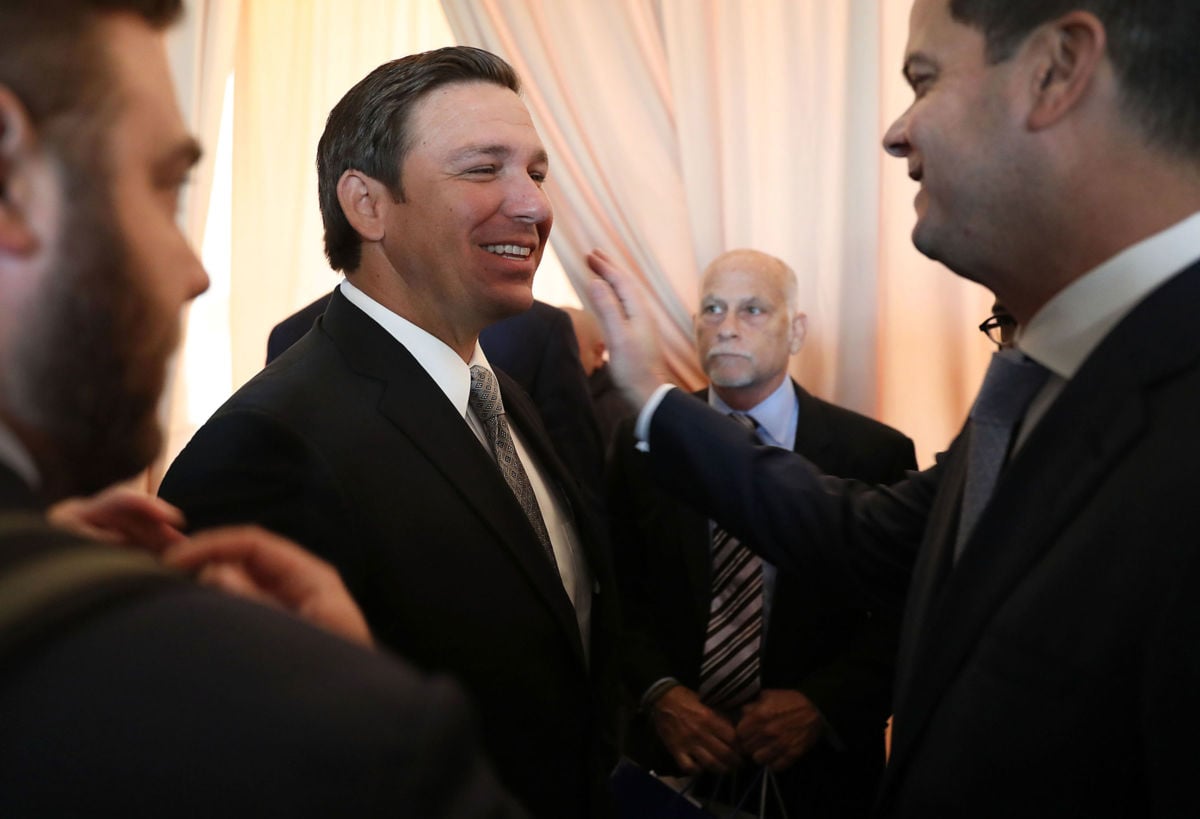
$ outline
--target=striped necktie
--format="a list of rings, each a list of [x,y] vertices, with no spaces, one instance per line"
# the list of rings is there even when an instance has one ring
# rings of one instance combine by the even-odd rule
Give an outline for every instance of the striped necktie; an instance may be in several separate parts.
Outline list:
[[[702,702],[717,710],[731,710],[751,700],[761,688],[760,661],[763,620],[763,581],[762,560],[722,528],[714,524],[711,559],[711,592],[710,613],[701,667],[699,692]],[[730,415],[751,430],[758,428],[756,422],[747,415]]]

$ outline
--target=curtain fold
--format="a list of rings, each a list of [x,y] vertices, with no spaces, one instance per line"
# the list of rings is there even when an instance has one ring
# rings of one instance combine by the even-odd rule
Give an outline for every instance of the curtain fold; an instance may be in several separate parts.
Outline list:
[[[972,333],[986,311],[986,295],[914,253],[908,240],[913,188],[902,161],[884,158],[879,141],[889,119],[908,104],[897,81],[907,23],[900,5],[866,0],[616,0],[600,4],[575,0],[441,0],[457,40],[497,52],[513,63],[526,82],[526,98],[553,159],[549,189],[556,205],[555,247],[571,280],[580,291],[587,276],[583,258],[593,246],[605,247],[637,272],[653,303],[671,373],[680,384],[691,388],[704,380],[692,349],[690,320],[701,270],[720,251],[748,246],[780,256],[798,271],[800,306],[810,317],[807,347],[793,362],[793,375],[816,393],[889,422],[917,438],[921,462],[928,463],[960,423],[989,351]]]

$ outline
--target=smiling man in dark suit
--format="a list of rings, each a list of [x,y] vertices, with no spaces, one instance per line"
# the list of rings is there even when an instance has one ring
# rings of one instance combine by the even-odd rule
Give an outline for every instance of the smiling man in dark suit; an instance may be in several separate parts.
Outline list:
[[[898,659],[892,751],[876,810],[888,817],[1172,817],[1200,815],[1194,774],[1200,767],[1200,544],[1195,525],[1195,465],[1200,457],[1200,342],[1195,320],[1200,287],[1200,4],[1186,0],[915,0],[904,69],[916,97],[883,138],[887,152],[907,160],[910,176],[920,182],[913,239],[917,249],[989,288],[1018,321],[1015,349],[997,352],[964,429],[935,467],[888,488],[872,489],[820,476],[796,454],[750,445],[737,426],[676,390],[661,389],[637,295],[626,278],[599,254],[591,260],[618,290],[595,281],[593,300],[606,319],[616,373],[643,408],[638,425],[657,475],[782,567],[817,574],[853,595],[905,606]]]
[[[532,281],[550,232],[553,212],[542,186],[549,164],[509,64],[486,52],[458,46],[408,57],[381,66],[350,90],[332,111],[318,149],[319,188],[328,260],[347,274],[316,327],[234,395],[196,435],[163,479],[162,495],[182,507],[191,525],[250,521],[284,533],[334,563],[361,605],[377,641],[426,668],[453,673],[475,698],[481,712],[485,745],[504,783],[539,817],[586,817],[603,813],[606,774],[614,760],[610,720],[611,637],[608,558],[591,510],[556,457],[528,397],[502,373],[493,373],[477,340],[484,327],[530,307]]]
[[[724,614],[713,578],[726,563],[717,554],[714,528],[705,516],[673,498],[650,478],[647,455],[636,450],[631,421],[623,424],[613,455],[610,502],[618,576],[626,614],[627,683],[641,704],[632,732],[631,755],[656,771],[726,773],[760,763],[776,770],[787,810],[805,816],[847,819],[867,813],[884,764],[884,727],[891,708],[891,685],[897,633],[896,618],[850,604],[810,577],[780,573],[761,560],[762,589],[753,615],[760,620],[753,688],[741,699],[708,694],[703,684],[710,625]],[[807,316],[798,310],[796,274],[782,260],[752,249],[722,253],[704,272],[694,327],[699,360],[712,383],[695,396],[722,412],[753,418],[760,440],[804,454],[829,473],[874,483],[895,482],[916,465],[912,441],[894,429],[814,397],[788,376],[788,363],[805,341]]]

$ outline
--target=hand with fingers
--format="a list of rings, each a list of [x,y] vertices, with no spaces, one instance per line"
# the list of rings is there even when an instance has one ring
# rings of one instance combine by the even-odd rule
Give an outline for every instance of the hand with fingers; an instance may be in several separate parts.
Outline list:
[[[765,766],[777,772],[792,766],[818,742],[824,731],[824,723],[818,708],[800,691],[781,689],[763,689],[755,700],[744,706],[736,728],[738,748],[757,764]]]
[[[680,684],[667,690],[652,706],[652,718],[657,733],[683,772],[694,775],[702,772],[727,773],[741,766],[744,760],[736,747],[736,730],[728,719],[704,705],[695,692]]]
[[[163,560],[168,565],[196,576],[198,582],[241,596],[281,608],[346,639],[368,646],[372,646],[372,639],[363,614],[346,589],[339,574],[332,566],[291,541],[256,526],[210,528],[173,544],[163,552]]]
[[[587,263],[596,276],[589,282],[588,291],[591,302],[603,326],[609,352],[609,367],[616,382],[629,402],[636,407],[641,408],[660,385],[670,382],[659,350],[654,323],[639,285],[631,273],[619,267],[609,255],[597,249],[587,257]]]
[[[185,538],[181,531],[184,521],[182,512],[174,506],[155,496],[123,486],[115,486],[89,497],[71,498],[51,506],[47,512],[47,519],[54,526],[99,541],[142,548],[157,552],[169,545]]]

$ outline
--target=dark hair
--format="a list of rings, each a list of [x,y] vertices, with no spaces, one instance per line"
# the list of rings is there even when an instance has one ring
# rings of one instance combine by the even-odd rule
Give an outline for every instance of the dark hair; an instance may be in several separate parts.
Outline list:
[[[0,83],[13,91],[27,110],[34,126],[43,129],[55,120],[68,119],[70,129],[82,128],[93,136],[98,127],[89,116],[78,117],[73,115],[98,113],[103,110],[112,86],[111,72],[96,25],[103,15],[122,12],[136,15],[157,30],[165,29],[182,15],[182,0],[31,0],[27,2],[3,1],[0,5]]]
[[[337,185],[345,170],[354,169],[386,185],[398,202],[405,200],[399,171],[412,142],[407,128],[413,107],[425,95],[443,85],[467,82],[488,82],[520,92],[520,81],[511,66],[498,56],[474,47],[454,46],[407,56],[381,65],[350,89],[331,111],[318,146],[317,159],[319,201],[324,227],[325,252],[332,269],[353,272],[361,262],[361,240],[342,211],[337,196]]]
[[[983,31],[990,63],[1006,61],[1035,27],[1077,9],[1093,13],[1106,28],[1108,54],[1118,78],[1122,104],[1128,117],[1139,124],[1148,141],[1168,150],[1193,158],[1200,157],[1200,44],[1200,3],[1195,0],[950,0],[950,11],[954,19]]]

